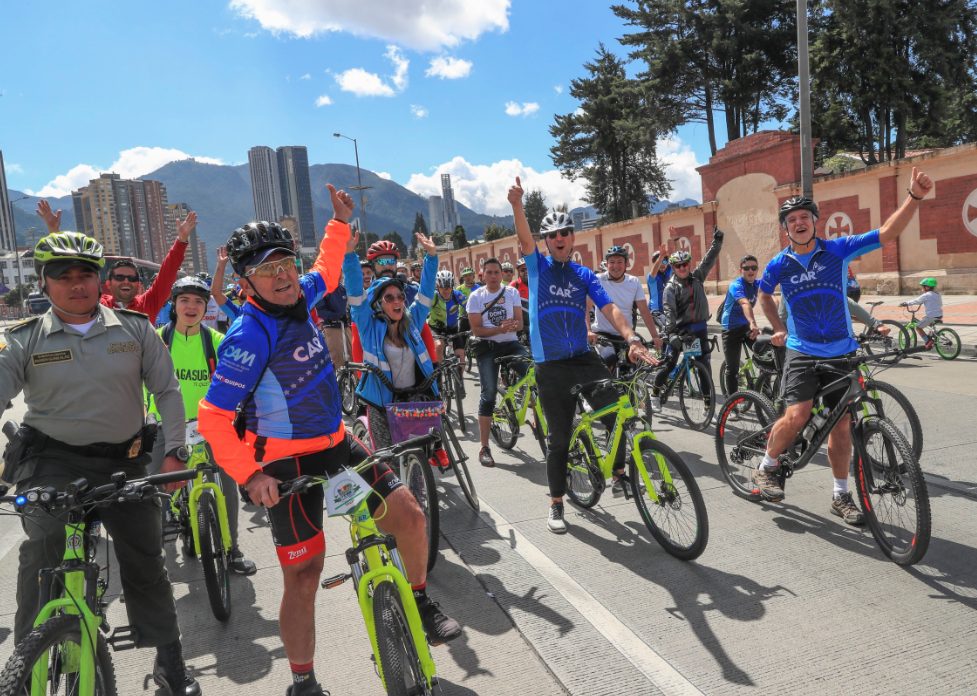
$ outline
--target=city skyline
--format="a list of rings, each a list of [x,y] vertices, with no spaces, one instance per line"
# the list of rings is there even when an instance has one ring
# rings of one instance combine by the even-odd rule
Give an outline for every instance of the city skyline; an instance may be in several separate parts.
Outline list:
[[[307,148],[303,146],[281,146],[274,150],[266,146],[253,146],[248,152],[251,185],[256,221],[282,222],[283,218],[295,219],[294,229],[289,230],[295,239],[298,247],[311,250],[317,246],[318,235],[316,229]]]

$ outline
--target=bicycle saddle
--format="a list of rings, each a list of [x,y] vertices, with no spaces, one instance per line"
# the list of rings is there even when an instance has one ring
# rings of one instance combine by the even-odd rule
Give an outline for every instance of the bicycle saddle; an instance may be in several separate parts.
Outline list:
[[[884,304],[884,302],[882,301],[877,301],[873,302],[867,302],[866,304],[870,306],[878,306]]]

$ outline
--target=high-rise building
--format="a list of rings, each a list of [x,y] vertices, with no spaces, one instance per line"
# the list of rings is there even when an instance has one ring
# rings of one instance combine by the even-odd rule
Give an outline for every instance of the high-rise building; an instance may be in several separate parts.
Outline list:
[[[429,217],[428,225],[430,234],[443,234],[445,231],[445,222],[443,208],[443,199],[439,196],[429,196]]]
[[[15,228],[13,216],[13,204],[9,202],[9,194],[5,177],[5,173],[2,150],[0,153],[0,250],[8,250],[12,251],[16,249]]]
[[[282,214],[282,192],[279,175],[278,159],[275,151],[265,146],[257,146],[250,149],[248,155],[255,215],[255,219],[259,221],[277,221]]]
[[[180,224],[189,214],[192,210],[187,203],[177,203],[166,205],[166,229],[167,249],[171,246],[177,238],[177,230]],[[196,227],[191,232],[188,242],[188,252],[180,269],[187,274],[195,274],[200,272],[201,264],[206,264],[206,258],[201,259],[200,250],[203,243],[198,241]]]
[[[441,234],[453,231],[460,222],[457,205],[454,197],[449,174],[441,174],[442,196],[429,196],[429,232]]]
[[[298,246],[309,249],[317,248],[317,237],[307,149],[305,146],[282,146],[277,149],[278,178],[281,191],[282,215],[294,217],[298,223],[296,229],[291,230]]]
[[[209,273],[209,266],[207,258],[205,241],[199,241],[197,246],[198,252],[197,258],[199,259],[199,265],[196,270],[197,273]],[[192,233],[192,234],[196,235],[196,227]]]
[[[168,250],[166,217],[167,197],[165,186],[160,182],[149,180],[123,180],[118,174],[104,173],[84,187],[71,193],[77,229],[100,241],[107,255],[130,256],[161,263]]]

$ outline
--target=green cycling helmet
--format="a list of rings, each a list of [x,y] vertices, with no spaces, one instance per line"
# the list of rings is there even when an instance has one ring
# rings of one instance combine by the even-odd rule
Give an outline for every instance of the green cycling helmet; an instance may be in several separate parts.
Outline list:
[[[469,274],[474,274],[475,272],[473,268],[469,267],[464,267],[459,275],[463,276]]]
[[[41,265],[57,261],[76,261],[99,269],[103,268],[105,263],[102,245],[96,240],[81,233],[70,231],[51,233],[39,240],[35,247],[34,254],[35,263]]]
[[[919,285],[930,288],[935,288],[937,285],[937,281],[933,278],[926,278],[920,281]]]

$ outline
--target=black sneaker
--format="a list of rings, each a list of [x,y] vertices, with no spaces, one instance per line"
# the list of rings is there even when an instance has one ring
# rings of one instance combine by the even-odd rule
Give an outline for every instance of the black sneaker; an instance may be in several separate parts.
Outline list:
[[[310,691],[296,692],[294,690],[294,684],[289,686],[286,691],[286,696],[293,696],[293,691],[295,696],[331,696],[330,692],[322,689],[321,685],[317,683]]]
[[[423,627],[429,644],[435,646],[451,641],[460,635],[462,630],[459,624],[441,611],[439,605],[428,597],[425,596],[418,600],[417,605]]]
[[[173,696],[200,696],[201,690],[199,683],[188,675],[182,655],[182,646],[178,639],[172,643],[157,648],[157,656],[153,671],[153,678],[156,685],[166,690]]]
[[[774,502],[783,500],[785,496],[779,481],[779,468],[770,469],[762,467],[753,471],[753,480],[757,486],[760,493],[769,501]]]
[[[861,526],[865,524],[864,514],[859,509],[855,503],[851,492],[846,492],[838,496],[834,497],[830,509],[831,513],[842,518],[848,524],[852,526]]]
[[[488,446],[483,446],[479,452],[478,458],[481,465],[487,467],[493,467],[496,465],[490,449]]]
[[[554,501],[551,505],[549,512],[547,525],[549,530],[554,533],[563,534],[567,532],[567,526],[564,519],[564,503],[561,501]]]
[[[257,570],[256,565],[253,561],[246,559],[238,547],[232,547],[229,552],[228,566],[231,571],[247,576],[255,574]]]

